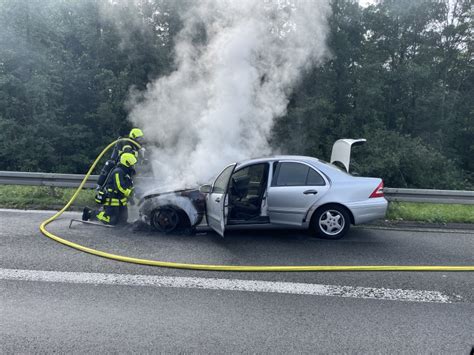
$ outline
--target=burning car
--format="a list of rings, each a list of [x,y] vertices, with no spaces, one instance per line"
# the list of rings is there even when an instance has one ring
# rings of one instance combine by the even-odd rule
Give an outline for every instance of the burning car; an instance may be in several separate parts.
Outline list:
[[[347,232],[351,224],[362,224],[385,216],[388,203],[383,194],[383,182],[380,178],[360,177],[349,174],[350,155],[352,146],[363,144],[366,139],[339,139],[333,146],[330,163],[312,157],[300,156],[275,156],[249,160],[226,166],[214,181],[199,188],[144,195],[140,202],[140,214],[143,220],[159,231],[170,232],[181,227],[209,226],[223,237],[225,230],[240,228],[287,228],[310,229],[323,238],[332,239],[342,238]]]
[[[139,205],[139,213],[142,220],[150,225],[155,229],[161,232],[168,233],[180,228],[194,227],[200,224],[205,216],[206,204],[206,195],[197,189],[187,189],[168,192],[153,193],[144,195],[141,199]]]

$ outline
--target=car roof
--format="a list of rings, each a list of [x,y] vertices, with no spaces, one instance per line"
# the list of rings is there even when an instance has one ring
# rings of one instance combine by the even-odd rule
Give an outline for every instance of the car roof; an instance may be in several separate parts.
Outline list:
[[[319,159],[312,157],[307,156],[291,155],[274,155],[272,156],[262,157],[258,158],[254,158],[242,161],[237,163],[237,168],[248,165],[258,163],[265,162],[269,162],[283,160],[292,160],[304,162],[312,162]]]

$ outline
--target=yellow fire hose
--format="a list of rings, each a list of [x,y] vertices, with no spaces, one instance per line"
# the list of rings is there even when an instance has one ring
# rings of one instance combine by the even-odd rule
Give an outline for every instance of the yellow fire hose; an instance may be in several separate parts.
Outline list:
[[[111,143],[101,152],[92,165],[79,186],[71,198],[63,208],[54,215],[41,223],[40,228],[41,232],[46,236],[58,242],[81,251],[106,258],[131,263],[170,268],[216,271],[264,272],[328,271],[441,271],[445,272],[452,271],[474,271],[474,266],[401,266],[389,265],[337,266],[249,266],[227,265],[195,264],[190,264],[143,259],[114,254],[90,248],[64,239],[46,230],[46,226],[57,218],[66,211],[77,197],[80,192],[99,161],[109,149],[111,149],[118,141],[132,141],[127,138],[121,138]]]

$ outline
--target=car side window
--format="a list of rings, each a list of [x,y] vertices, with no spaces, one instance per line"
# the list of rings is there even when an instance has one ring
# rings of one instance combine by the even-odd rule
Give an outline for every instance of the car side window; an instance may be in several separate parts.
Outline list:
[[[251,197],[258,197],[263,194],[266,186],[268,171],[269,168],[267,163],[259,163],[261,164],[256,164],[245,167],[235,172],[232,176],[230,184],[230,192],[231,196],[239,199],[240,200]]]
[[[321,175],[315,171],[315,170],[304,164],[293,162],[283,162],[278,164],[272,182],[272,186],[308,186],[306,185],[315,186],[324,186],[325,182]]]
[[[233,164],[224,169],[220,175],[217,178],[214,183],[213,190],[212,188],[212,193],[222,193],[222,194],[226,193],[226,192],[230,178],[235,166],[235,164]]]
[[[310,168],[309,171],[307,178],[306,185],[315,186],[323,186],[325,185],[325,181],[321,175],[317,172],[314,170]]]
[[[278,165],[277,170],[277,176],[275,186],[300,186],[305,185],[308,173],[309,167],[305,165],[299,163],[287,162],[283,162]]]

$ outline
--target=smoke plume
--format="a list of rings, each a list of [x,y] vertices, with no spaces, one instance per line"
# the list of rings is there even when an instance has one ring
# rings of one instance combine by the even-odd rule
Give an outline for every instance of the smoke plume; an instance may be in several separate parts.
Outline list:
[[[193,186],[197,183],[204,182],[224,168],[225,164],[272,153],[268,141],[275,118],[285,114],[289,95],[303,72],[322,61],[327,53],[325,42],[329,4],[322,0],[251,1],[201,0],[192,2],[190,8],[182,14],[183,28],[175,39],[175,72],[148,84],[147,91],[132,95],[129,119],[144,131],[149,143],[154,175],[164,185],[175,187]]]

